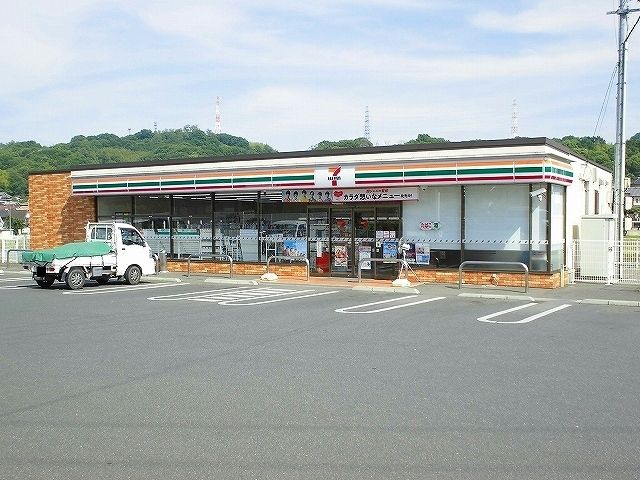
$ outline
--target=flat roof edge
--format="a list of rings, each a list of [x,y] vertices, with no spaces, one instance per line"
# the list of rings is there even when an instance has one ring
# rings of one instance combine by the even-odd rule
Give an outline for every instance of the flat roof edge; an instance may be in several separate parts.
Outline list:
[[[177,158],[145,161],[103,164],[75,165],[64,169],[31,171],[28,175],[34,175],[68,173],[79,170],[89,170],[161,166],[165,165],[209,163],[222,163],[232,161],[246,161],[314,157],[344,156],[383,153],[398,153],[420,151],[430,151],[439,150],[443,151],[476,148],[492,148],[526,146],[547,145],[594,165],[609,171],[608,169],[583,157],[567,147],[546,137],[517,137],[508,139],[484,140],[478,140],[424,144],[397,145],[323,150],[310,150],[260,154],[247,154],[218,156]]]

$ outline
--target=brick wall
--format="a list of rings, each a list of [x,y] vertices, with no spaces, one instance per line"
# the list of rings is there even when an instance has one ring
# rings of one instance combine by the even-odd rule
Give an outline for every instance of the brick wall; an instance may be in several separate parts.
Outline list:
[[[85,232],[84,228],[87,222],[95,220],[95,211],[96,201],[94,197],[75,197],[71,195],[71,187],[70,172],[63,173],[31,174],[28,179],[29,193],[30,230],[31,234],[30,244],[32,249],[48,248],[75,241],[81,241],[85,239]]]
[[[467,271],[463,273],[463,284],[524,287],[524,277],[523,273],[498,272]],[[422,283],[438,283],[457,284],[459,276],[458,269],[417,269],[418,280]],[[567,276],[560,273],[547,274],[543,273],[529,273],[529,287],[551,289],[566,286],[568,280]],[[218,274],[229,274],[229,263],[199,261],[191,261],[191,273]],[[270,265],[270,271],[280,276],[306,278],[306,266],[300,263],[292,264],[275,263]],[[266,272],[266,267],[264,263],[238,263],[233,265],[233,275],[252,275],[259,276]],[[167,269],[172,272],[187,272],[187,261],[181,260],[168,260]],[[411,275],[408,279],[412,282],[418,281]]]

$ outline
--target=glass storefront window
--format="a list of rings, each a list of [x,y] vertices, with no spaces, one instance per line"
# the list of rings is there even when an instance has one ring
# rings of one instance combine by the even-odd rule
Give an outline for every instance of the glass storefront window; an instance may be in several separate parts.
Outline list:
[[[528,263],[529,215],[529,185],[470,185],[465,187],[465,227],[464,260]]]
[[[173,256],[177,258],[183,258],[187,256],[198,259],[211,258],[213,246],[212,239],[212,222],[211,217],[199,217],[190,216],[186,217],[172,217],[172,226]]]
[[[457,186],[427,186],[420,189],[418,201],[403,202],[403,235],[406,241],[414,245],[421,253],[417,258],[417,264],[439,267],[457,267],[461,262],[461,187]]]
[[[164,215],[168,216],[170,214],[171,206],[170,195],[152,195],[150,196],[134,196],[134,210],[136,215]]]
[[[551,237],[550,241],[551,253],[551,270],[556,271],[562,268],[565,263],[565,212],[564,203],[566,187],[559,185],[551,185]]]
[[[547,247],[548,243],[547,230],[549,220],[546,195],[547,194],[530,196],[531,206],[531,241],[530,260],[529,267],[531,271],[536,271],[543,272],[548,270]],[[546,184],[539,183],[531,185],[531,191],[546,190]]]
[[[211,217],[212,211],[212,198],[211,194],[204,194],[200,195],[173,195],[173,216],[186,217],[190,216],[197,217]]]
[[[131,222],[132,209],[133,205],[131,196],[107,196],[103,197],[97,197],[97,211],[98,221],[119,221],[127,223]]]
[[[282,202],[281,200],[264,198],[261,202],[262,218],[261,216],[260,245],[261,260],[265,260],[270,256],[274,255],[297,256],[307,256],[307,203]]]
[[[144,236],[153,252],[158,253],[163,249],[169,256],[171,251],[170,236],[170,228],[169,217],[146,215],[148,216],[137,216],[133,218],[133,224]]]
[[[223,195],[216,195],[214,207],[213,238],[213,255],[230,255],[234,261],[258,261],[258,227],[257,194],[253,194],[255,197],[238,200],[230,197],[218,199]]]

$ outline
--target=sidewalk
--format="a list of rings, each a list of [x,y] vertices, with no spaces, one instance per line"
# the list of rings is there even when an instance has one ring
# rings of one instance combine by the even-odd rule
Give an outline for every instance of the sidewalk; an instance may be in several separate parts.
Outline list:
[[[580,283],[557,289],[548,289],[530,288],[526,294],[523,287],[511,287],[471,285],[463,285],[459,290],[457,284],[446,284],[436,283],[422,284],[414,283],[409,287],[393,287],[390,280],[378,280],[364,279],[359,283],[357,278],[322,277],[310,277],[307,282],[304,278],[280,277],[275,281],[262,281],[259,276],[234,275],[231,279],[225,276],[193,274],[166,272],[157,275],[156,280],[163,280],[216,283],[225,284],[248,285],[293,285],[332,288],[342,288],[375,292],[393,292],[397,293],[445,296],[460,296],[495,299],[544,302],[545,301],[558,301],[578,303],[640,307],[640,285],[622,284],[606,285],[602,284]]]
[[[174,272],[162,272],[157,275],[143,277],[143,281],[168,281],[198,283],[210,283],[240,285],[287,285],[310,286],[324,288],[341,288],[377,292],[389,292],[435,296],[457,296],[520,301],[556,301],[592,304],[640,307],[640,285],[620,284],[605,285],[601,284],[580,283],[557,289],[544,289],[530,288],[526,294],[523,287],[515,287],[464,285],[459,290],[457,284],[413,284],[409,287],[393,287],[390,280],[378,280],[364,279],[359,283],[357,278],[319,277],[312,277],[307,281],[303,278],[279,277],[277,281],[262,281],[259,276],[234,275],[231,279],[224,275],[192,274],[188,277],[186,273]],[[0,268],[0,275],[23,274],[27,277],[30,273],[22,269],[20,265],[11,264],[7,267]]]

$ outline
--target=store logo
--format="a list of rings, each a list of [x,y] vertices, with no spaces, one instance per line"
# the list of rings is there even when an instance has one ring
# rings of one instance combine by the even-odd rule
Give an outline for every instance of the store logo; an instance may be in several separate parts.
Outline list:
[[[338,180],[341,180],[340,175],[340,170],[342,170],[342,167],[338,167],[333,171],[333,175],[327,178],[331,183],[332,188],[333,187],[337,187],[338,185]]]
[[[319,188],[349,188],[355,186],[355,168],[351,167],[346,167],[339,166],[335,167],[314,169],[314,187]]]
[[[328,177],[328,181],[330,181],[332,186],[336,187],[338,183],[338,181],[342,179],[339,175],[341,171],[341,167],[337,167],[334,171],[332,175]]]

